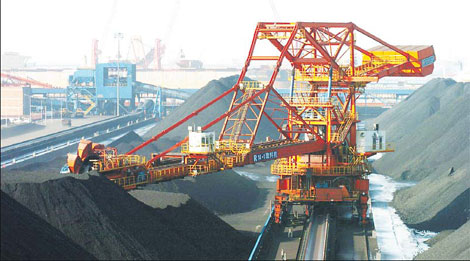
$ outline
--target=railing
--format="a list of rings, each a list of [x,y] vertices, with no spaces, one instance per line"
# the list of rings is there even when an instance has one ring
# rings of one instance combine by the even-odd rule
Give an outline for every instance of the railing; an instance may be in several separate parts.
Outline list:
[[[134,188],[138,185],[141,185],[150,183],[148,180],[148,174],[144,175],[130,176],[120,178],[112,179],[110,180],[112,181],[121,187],[122,187],[125,189],[130,189]]]
[[[138,155],[118,155],[118,156],[94,162],[93,167],[99,171],[102,172],[114,170],[119,169],[121,169],[125,167],[130,167],[142,165],[145,165],[146,161],[146,158],[142,156]]]
[[[332,141],[335,142],[342,142],[346,137],[348,133],[348,131],[351,126],[353,122],[356,118],[357,116],[354,114],[350,113],[346,115],[346,117],[343,123],[335,133],[333,133],[332,137]]]
[[[260,90],[264,88],[267,84],[267,82],[255,81],[242,81],[240,85],[240,88],[246,90]]]
[[[187,154],[192,153],[213,153],[215,150],[215,144],[199,144],[198,147],[201,148],[207,149],[207,152],[206,150],[202,151],[191,151],[189,147],[189,143],[183,143],[181,146],[181,153]]]
[[[292,97],[289,97],[285,100],[292,106],[299,106],[318,107],[331,107],[332,105],[331,99],[327,98],[313,97],[309,97],[296,96]]]
[[[218,170],[222,167],[220,162],[215,162],[217,161],[213,159],[209,159],[208,161],[203,164],[196,164],[190,165],[188,166],[189,174],[189,175],[193,176],[196,175],[205,174]]]
[[[296,71],[295,80],[298,81],[320,81],[327,82],[329,79],[328,71],[324,71],[322,67],[316,66],[313,68],[309,67],[308,70]],[[336,70],[335,72],[334,70],[332,78],[333,81],[337,81],[339,79],[339,75]]]
[[[247,143],[238,143],[234,141],[228,140],[224,140],[220,141],[216,141],[216,151],[222,152],[225,151],[231,152],[235,154],[246,154],[250,152],[250,148],[247,145]]]
[[[395,150],[395,144],[391,143],[386,143],[385,146],[381,147],[380,144],[376,144],[375,148],[373,145],[369,146],[362,146],[358,147],[358,153],[362,153],[373,152],[377,153],[384,152],[394,152]]]
[[[349,175],[367,172],[367,168],[363,164],[353,165],[352,164],[343,166],[319,166],[311,165],[304,163],[299,163],[295,164],[287,162],[284,158],[276,161],[271,165],[271,173],[277,175],[305,175],[307,172],[307,170],[312,170],[311,175],[335,175],[333,176],[342,175]]]
[[[401,64],[407,62],[407,58],[400,54],[396,55],[386,55],[380,58],[378,57],[372,59],[356,67],[355,66],[354,72],[355,70],[355,75],[365,75],[365,74],[378,68],[388,64],[391,65],[396,65]],[[351,76],[351,72],[348,71],[348,75]]]
[[[148,173],[149,177],[148,183],[166,180],[179,177],[187,176],[188,174],[188,166],[186,166],[181,164],[179,165],[175,165],[165,168],[157,168],[159,167],[149,169]]]

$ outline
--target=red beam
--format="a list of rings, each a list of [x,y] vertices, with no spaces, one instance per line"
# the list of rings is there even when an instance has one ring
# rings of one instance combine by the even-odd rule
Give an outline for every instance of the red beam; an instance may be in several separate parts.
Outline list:
[[[234,111],[235,111],[247,103],[251,101],[267,90],[267,88],[266,88],[257,92],[251,97],[225,113],[220,116],[203,127],[202,128],[203,131],[206,130],[215,124],[222,119],[227,117],[228,116]],[[164,156],[168,153],[182,145],[182,144],[188,140],[188,137],[187,137],[163,152],[157,155],[147,162],[147,166],[148,166],[153,162],[158,159]]]
[[[222,94],[205,105],[201,107],[184,118],[174,124],[168,128],[157,135],[146,141],[128,152],[124,155],[129,155],[134,153],[139,150],[151,143],[157,140],[185,122],[195,116],[199,114],[199,113],[207,108],[227,95],[235,90],[235,89],[239,87],[236,85]]]

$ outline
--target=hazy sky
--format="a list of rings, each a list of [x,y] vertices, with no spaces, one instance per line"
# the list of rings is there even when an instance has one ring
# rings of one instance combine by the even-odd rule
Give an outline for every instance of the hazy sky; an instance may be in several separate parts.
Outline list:
[[[178,1],[116,0],[1,0],[1,51],[15,51],[31,57],[31,61],[40,64],[60,64],[79,65],[84,63],[84,55],[90,58],[92,38],[99,39],[102,52],[102,61],[116,57],[117,42],[114,38],[114,32],[123,32],[121,53],[124,58],[128,57],[130,37],[141,35],[146,51],[150,49],[156,38],[161,38],[167,47],[163,62],[168,64],[178,58],[179,50],[183,49],[188,59],[201,59],[205,65],[223,65],[237,67],[241,65],[246,57],[257,21],[311,21],[352,22],[392,44],[417,44],[434,45],[438,60],[461,60],[466,65],[470,64],[470,48],[469,19],[470,1],[458,0],[435,1],[431,0],[346,1],[303,1],[258,0],[209,1],[184,0]]]

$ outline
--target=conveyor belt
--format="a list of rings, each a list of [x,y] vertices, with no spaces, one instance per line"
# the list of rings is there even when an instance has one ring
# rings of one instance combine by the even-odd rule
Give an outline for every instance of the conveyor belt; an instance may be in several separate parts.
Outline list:
[[[299,260],[326,260],[329,226],[329,214],[325,212],[318,212],[313,214],[310,218],[309,223],[304,235],[305,238],[302,241],[298,257]]]
[[[62,131],[40,137],[11,145],[7,146],[1,148],[1,160],[2,162],[24,155],[33,151],[37,151],[54,145],[63,143],[73,139],[90,136],[92,136],[96,133],[106,131],[110,131],[116,128],[118,125],[123,126],[134,123],[139,120],[139,121],[144,119],[143,113],[133,114],[111,118],[97,122],[92,123],[72,128]]]

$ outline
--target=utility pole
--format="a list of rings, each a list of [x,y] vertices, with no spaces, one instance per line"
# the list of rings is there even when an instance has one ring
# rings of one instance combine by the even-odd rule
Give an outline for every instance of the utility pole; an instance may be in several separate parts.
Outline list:
[[[117,39],[118,43],[118,52],[117,57],[118,61],[117,66],[117,105],[116,116],[120,116],[120,97],[119,93],[120,85],[120,39],[124,38],[122,33],[115,33],[115,38]]]

